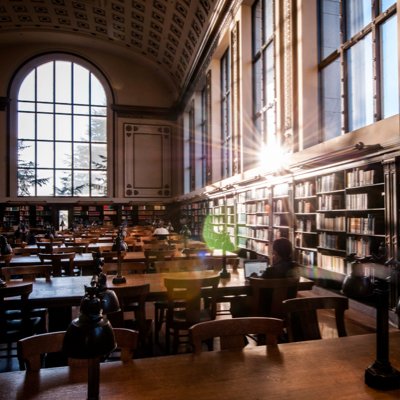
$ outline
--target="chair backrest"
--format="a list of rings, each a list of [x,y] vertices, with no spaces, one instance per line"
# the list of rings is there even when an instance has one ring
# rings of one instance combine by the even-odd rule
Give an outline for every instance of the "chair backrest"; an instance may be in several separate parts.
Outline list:
[[[10,309],[22,311],[20,317],[23,323],[21,329],[26,330],[26,332],[29,332],[29,324],[27,323],[29,318],[29,309],[28,300],[29,296],[33,289],[32,283],[26,283],[28,282],[16,285],[3,287],[0,288],[0,338],[2,341],[3,335],[7,335],[8,328],[6,312]],[[11,307],[5,299],[13,300],[13,303]]]
[[[247,343],[245,339],[245,335],[256,334],[266,334],[266,345],[276,345],[278,342],[278,338],[281,334],[283,330],[283,320],[275,318],[263,317],[246,317],[240,318],[221,319],[203,322],[196,324],[189,328],[189,333],[195,354],[202,352],[202,342],[213,338],[220,337],[220,350],[231,349],[239,349],[245,347]]]
[[[104,251],[104,250],[101,246],[100,248],[101,255],[104,259],[104,262],[113,262],[117,261],[119,256],[120,256],[121,260],[122,260],[125,258],[126,254],[125,250],[120,252],[116,251]]]
[[[17,276],[22,276],[23,281],[34,281],[36,277],[44,276],[47,282],[51,281],[52,265],[40,264],[42,265],[32,265],[18,266],[6,267],[2,268],[2,273],[7,283],[12,279],[10,278]]]
[[[43,263],[47,260],[51,261],[53,268],[53,276],[60,276],[62,272],[62,260],[69,260],[69,265],[67,273],[71,275],[73,273],[75,254],[74,252],[59,252],[55,253],[38,253],[39,260]]]
[[[38,371],[42,366],[42,359],[44,354],[55,353],[62,353],[65,331],[61,331],[57,332],[54,332],[39,334],[18,340],[17,347],[18,358],[28,371]],[[117,349],[120,349],[121,355],[120,354],[121,361],[126,362],[132,360],[134,351],[137,347],[138,336],[138,332],[133,330],[122,328],[113,328]],[[68,364],[72,367],[76,365],[82,365],[81,360],[68,359]]]
[[[249,280],[252,291],[251,302],[251,314],[254,316],[272,317],[284,319],[285,315],[282,308],[282,304],[283,300],[294,298],[297,296],[299,278],[291,278],[271,279],[255,278],[251,277]]]
[[[121,263],[121,272],[123,275],[126,274],[138,274],[145,273],[147,268],[146,269],[146,264],[143,262],[135,262],[125,261]],[[104,273],[108,274],[112,274],[117,272],[118,270],[118,263],[116,262],[105,262],[103,266],[102,267]]]
[[[168,305],[167,316],[172,321],[174,314],[174,309],[177,303],[180,309],[180,313],[183,317],[186,324],[191,325],[200,322],[201,311],[206,307],[208,309],[209,319],[215,319],[216,313],[217,288],[220,280],[219,274],[215,276],[202,278],[165,278],[164,283],[167,290]],[[206,294],[202,289],[209,289]],[[208,301],[201,301],[203,297]]]
[[[113,289],[117,295],[120,305],[120,311],[115,313],[109,314],[108,317],[112,325],[116,327],[121,327],[125,326],[126,322],[124,319],[124,311],[131,311],[132,305],[134,305],[134,320],[132,319],[134,323],[134,329],[138,330],[140,338],[143,341],[147,334],[146,307],[146,302],[150,289],[150,284],[142,284],[144,285],[130,286],[121,286]]]
[[[344,319],[345,310],[348,309],[348,298],[341,296],[321,296],[319,297],[309,297],[290,299],[283,301],[283,310],[286,314],[287,322],[288,339],[292,342],[294,341],[313,340],[321,339],[321,334],[318,319],[318,315],[317,310],[327,309],[331,309],[335,310],[336,325],[338,337],[347,336]]]

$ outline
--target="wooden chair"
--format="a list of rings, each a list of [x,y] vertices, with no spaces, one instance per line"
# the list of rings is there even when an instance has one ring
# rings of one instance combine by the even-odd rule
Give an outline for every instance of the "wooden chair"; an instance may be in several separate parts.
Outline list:
[[[2,268],[2,273],[6,282],[10,282],[11,278],[18,276],[22,276],[23,281],[34,281],[38,277],[44,276],[47,282],[50,282],[51,278],[52,269],[53,269],[52,265],[40,264],[42,265],[34,265],[18,266],[6,267]]]
[[[175,256],[175,250],[152,250],[146,249],[144,252],[146,262],[147,270],[150,271],[154,271],[154,262],[157,261],[161,261],[173,259]]]
[[[74,270],[74,266],[75,252],[66,252],[64,253],[38,253],[41,263],[44,263],[47,259],[47,261],[51,261],[53,268],[53,276],[71,275],[79,273],[79,270]],[[68,268],[65,270],[62,265],[63,260],[68,262]]]
[[[121,263],[121,271],[122,275],[137,274],[141,274],[146,272],[146,264],[143,262],[131,262],[125,261]],[[105,262],[102,268],[104,273],[109,274],[114,274],[117,272],[118,268],[118,263],[116,262]]]
[[[166,320],[166,349],[168,353],[170,349],[170,335],[172,332],[173,338],[173,352],[176,353],[178,349],[180,338],[188,337],[188,329],[194,324],[205,321],[215,319],[216,315],[216,291],[219,281],[219,275],[205,278],[196,278],[182,279],[165,278],[164,283],[167,290],[168,306]],[[208,288],[207,295],[202,291],[206,288]]]
[[[146,302],[150,289],[150,285],[147,284],[125,287],[124,286],[113,288],[119,300],[121,311],[107,315],[113,327],[122,327],[136,330],[139,334],[139,341],[141,345],[141,349],[147,349],[151,347],[152,343],[152,328],[151,330],[152,320],[146,318]]]
[[[339,337],[347,336],[344,318],[345,310],[347,310],[349,301],[347,297],[339,296],[323,296],[319,297],[309,297],[290,299],[283,301],[283,310],[286,314],[288,339],[291,342],[309,340],[316,340],[322,338],[318,321],[318,310],[327,309],[331,309],[335,311],[336,325],[337,333]]]
[[[186,271],[203,270],[208,268],[201,264],[201,260],[195,258],[190,259],[173,259],[161,261],[155,261],[153,264],[154,268],[157,273],[168,272],[181,272]],[[154,306],[155,316],[154,320],[155,340],[157,344],[159,341],[159,336],[163,323],[166,321],[165,316],[168,302],[160,300],[154,302]]]
[[[32,291],[32,283],[25,282],[18,285],[0,288],[0,343],[7,344],[5,358],[10,359],[13,355],[13,344],[25,337],[40,333],[46,332],[47,328],[47,311],[45,308],[43,313],[33,313],[30,308],[28,301],[29,296]]]
[[[242,318],[222,319],[203,322],[196,324],[189,328],[189,333],[192,345],[195,353],[200,353],[202,350],[202,342],[218,337],[220,338],[220,350],[231,349],[239,349],[245,347],[247,344],[246,336],[253,334],[262,334],[266,336],[266,345],[276,345],[278,342],[278,337],[283,333],[283,321],[280,319],[265,317],[246,317]]]
[[[282,303],[284,300],[294,298],[297,296],[299,278],[291,278],[271,279],[255,278],[251,277],[249,280],[252,291],[252,294],[250,298],[250,310],[251,316],[258,316],[271,317],[285,319],[285,314],[283,310]]]
[[[22,339],[18,341],[18,355],[22,368],[28,371],[39,371],[45,363],[44,362],[45,356],[51,353],[63,353],[63,342],[65,334],[65,331],[60,331],[35,335]],[[134,351],[137,347],[138,335],[137,331],[121,328],[113,328],[115,339],[117,346],[121,353],[120,358],[122,362],[128,362],[132,360]],[[72,367],[75,365],[82,365],[81,360],[68,359],[68,364]]]

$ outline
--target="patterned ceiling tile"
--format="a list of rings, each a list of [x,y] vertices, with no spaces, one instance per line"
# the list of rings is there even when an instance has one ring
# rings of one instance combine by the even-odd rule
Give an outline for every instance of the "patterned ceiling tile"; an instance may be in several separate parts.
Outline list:
[[[117,45],[128,47],[134,52],[148,57],[159,65],[164,65],[179,88],[184,81],[197,50],[208,28],[208,22],[217,3],[230,0],[9,0],[5,1],[0,0],[0,33],[19,29],[32,30],[48,32],[50,28],[68,32],[77,32],[102,40],[112,41]]]

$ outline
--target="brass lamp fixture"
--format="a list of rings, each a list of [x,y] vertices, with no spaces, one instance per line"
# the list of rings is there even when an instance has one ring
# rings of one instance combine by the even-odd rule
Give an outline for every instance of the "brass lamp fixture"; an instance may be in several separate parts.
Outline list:
[[[85,294],[81,302],[79,317],[72,321],[67,330],[64,339],[63,348],[65,353],[68,357],[80,359],[88,359],[88,400],[95,400],[99,399],[100,368],[100,360],[112,352],[116,347],[115,339],[112,327],[107,318],[106,314],[119,311],[120,308],[117,296],[112,290],[107,289],[106,282],[106,275],[100,270],[99,274],[93,276],[89,287],[85,285]]]

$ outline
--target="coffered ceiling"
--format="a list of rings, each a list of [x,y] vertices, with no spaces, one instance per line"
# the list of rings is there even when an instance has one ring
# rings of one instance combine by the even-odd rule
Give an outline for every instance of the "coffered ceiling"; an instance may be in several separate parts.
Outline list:
[[[229,0],[0,0],[0,42],[4,33],[39,32],[47,33],[54,32],[73,33],[87,36],[96,40],[114,44],[132,52],[136,56],[144,57],[166,70],[172,82],[180,93],[186,89],[199,60],[198,56],[212,36],[214,27]]]

